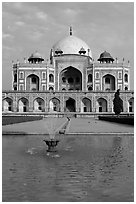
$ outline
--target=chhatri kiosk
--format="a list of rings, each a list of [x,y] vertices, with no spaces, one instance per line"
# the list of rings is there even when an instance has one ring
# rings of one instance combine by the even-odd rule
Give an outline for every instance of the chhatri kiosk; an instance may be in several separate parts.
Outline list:
[[[134,112],[134,92],[130,90],[130,66],[129,61],[125,63],[124,59],[120,62],[112,57],[111,54],[105,51],[99,55],[97,61],[94,61],[90,47],[82,40],[72,34],[72,28],[70,28],[70,32],[68,36],[62,39],[52,46],[50,53],[50,60],[46,61],[44,59],[39,52],[35,52],[26,60],[25,58],[23,63],[18,61],[13,65],[12,74],[12,91],[3,91],[2,95],[3,99],[2,107],[3,113],[13,112],[14,114],[18,112],[23,113],[23,112],[34,113],[41,113],[45,114],[54,113],[56,114],[61,113],[74,112],[78,114],[83,113],[89,114],[102,113],[113,113],[113,103],[114,95],[117,89],[120,89],[120,96],[123,101],[123,112],[127,114]]]

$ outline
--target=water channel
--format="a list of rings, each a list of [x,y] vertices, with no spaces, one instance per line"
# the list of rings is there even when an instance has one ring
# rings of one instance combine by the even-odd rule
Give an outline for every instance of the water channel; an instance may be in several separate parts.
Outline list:
[[[133,149],[134,140],[133,136],[119,135],[115,136],[109,135],[102,136],[92,135],[85,136],[67,135],[61,136],[59,144],[57,148],[59,150],[55,153],[47,153],[46,151],[47,147],[43,141],[44,137],[43,135],[15,135],[3,135],[2,144],[3,153],[2,157],[3,163],[3,170],[2,174],[3,178],[2,183],[2,201],[9,202],[74,202],[132,202],[134,198],[133,189],[134,191],[134,181],[133,153],[134,153]]]

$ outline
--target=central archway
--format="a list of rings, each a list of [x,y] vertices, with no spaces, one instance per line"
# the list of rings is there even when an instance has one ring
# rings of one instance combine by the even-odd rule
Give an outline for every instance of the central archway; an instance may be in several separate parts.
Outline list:
[[[66,112],[76,112],[76,104],[75,106],[76,103],[74,99],[70,98],[66,101]]]
[[[115,90],[115,77],[109,74],[108,74],[104,76],[103,75],[102,82],[102,90],[110,91],[111,89],[111,91]]]
[[[82,73],[77,69],[71,66],[68,67],[60,72],[59,83],[59,90],[64,90],[64,89],[68,91],[71,90],[82,90]]]
[[[39,89],[39,77],[37,75],[33,74],[32,74],[28,76],[26,80],[26,90],[29,91],[38,91]]]

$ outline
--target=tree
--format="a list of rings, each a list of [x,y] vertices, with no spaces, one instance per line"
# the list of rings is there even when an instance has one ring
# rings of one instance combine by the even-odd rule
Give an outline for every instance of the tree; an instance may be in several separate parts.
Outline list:
[[[120,91],[119,88],[115,94],[115,97],[113,101],[114,107],[114,111],[116,115],[119,115],[123,110],[123,102],[121,98],[119,97],[120,93],[118,92]]]

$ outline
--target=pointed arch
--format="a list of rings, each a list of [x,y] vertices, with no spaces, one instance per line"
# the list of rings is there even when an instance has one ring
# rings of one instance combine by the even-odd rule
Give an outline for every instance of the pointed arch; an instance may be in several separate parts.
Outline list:
[[[92,110],[92,104],[91,100],[86,97],[84,97],[81,101],[81,112],[91,112]]]
[[[98,98],[96,102],[96,112],[107,112],[107,100],[103,98]]]
[[[49,111],[51,112],[55,111],[60,112],[60,100],[58,98],[54,97],[55,98],[50,99],[49,104]]]
[[[110,74],[107,74],[103,76],[102,81],[102,90],[108,90],[106,91],[115,90],[115,77],[114,76]]]
[[[3,102],[3,106],[1,107],[3,107],[3,111],[6,112],[13,111],[13,100],[11,98],[7,97],[8,98],[4,98],[2,102]]]
[[[39,89],[39,77],[35,74],[29,74],[31,75],[27,76],[26,81],[26,90],[29,91],[38,91]]]
[[[92,78],[92,74],[89,74],[88,77],[88,83],[92,82],[93,76]]]
[[[49,82],[54,82],[54,75],[53,74],[49,74]]]
[[[61,89],[64,88],[68,91],[69,90],[82,90],[82,75],[81,70],[80,72],[77,68],[70,66],[66,68],[61,71],[59,75],[59,90],[63,90]]]
[[[69,97],[66,101],[65,110],[65,112],[76,112],[76,102],[73,98]]]
[[[133,97],[129,99],[128,102],[128,111],[130,112],[134,112],[134,97]]]
[[[45,110],[45,103],[43,99],[39,97],[37,98],[33,101],[33,110],[36,112],[44,112]]]
[[[23,97],[19,99],[18,102],[18,111],[21,112],[29,112],[29,103],[28,99],[27,99],[24,97]]]

